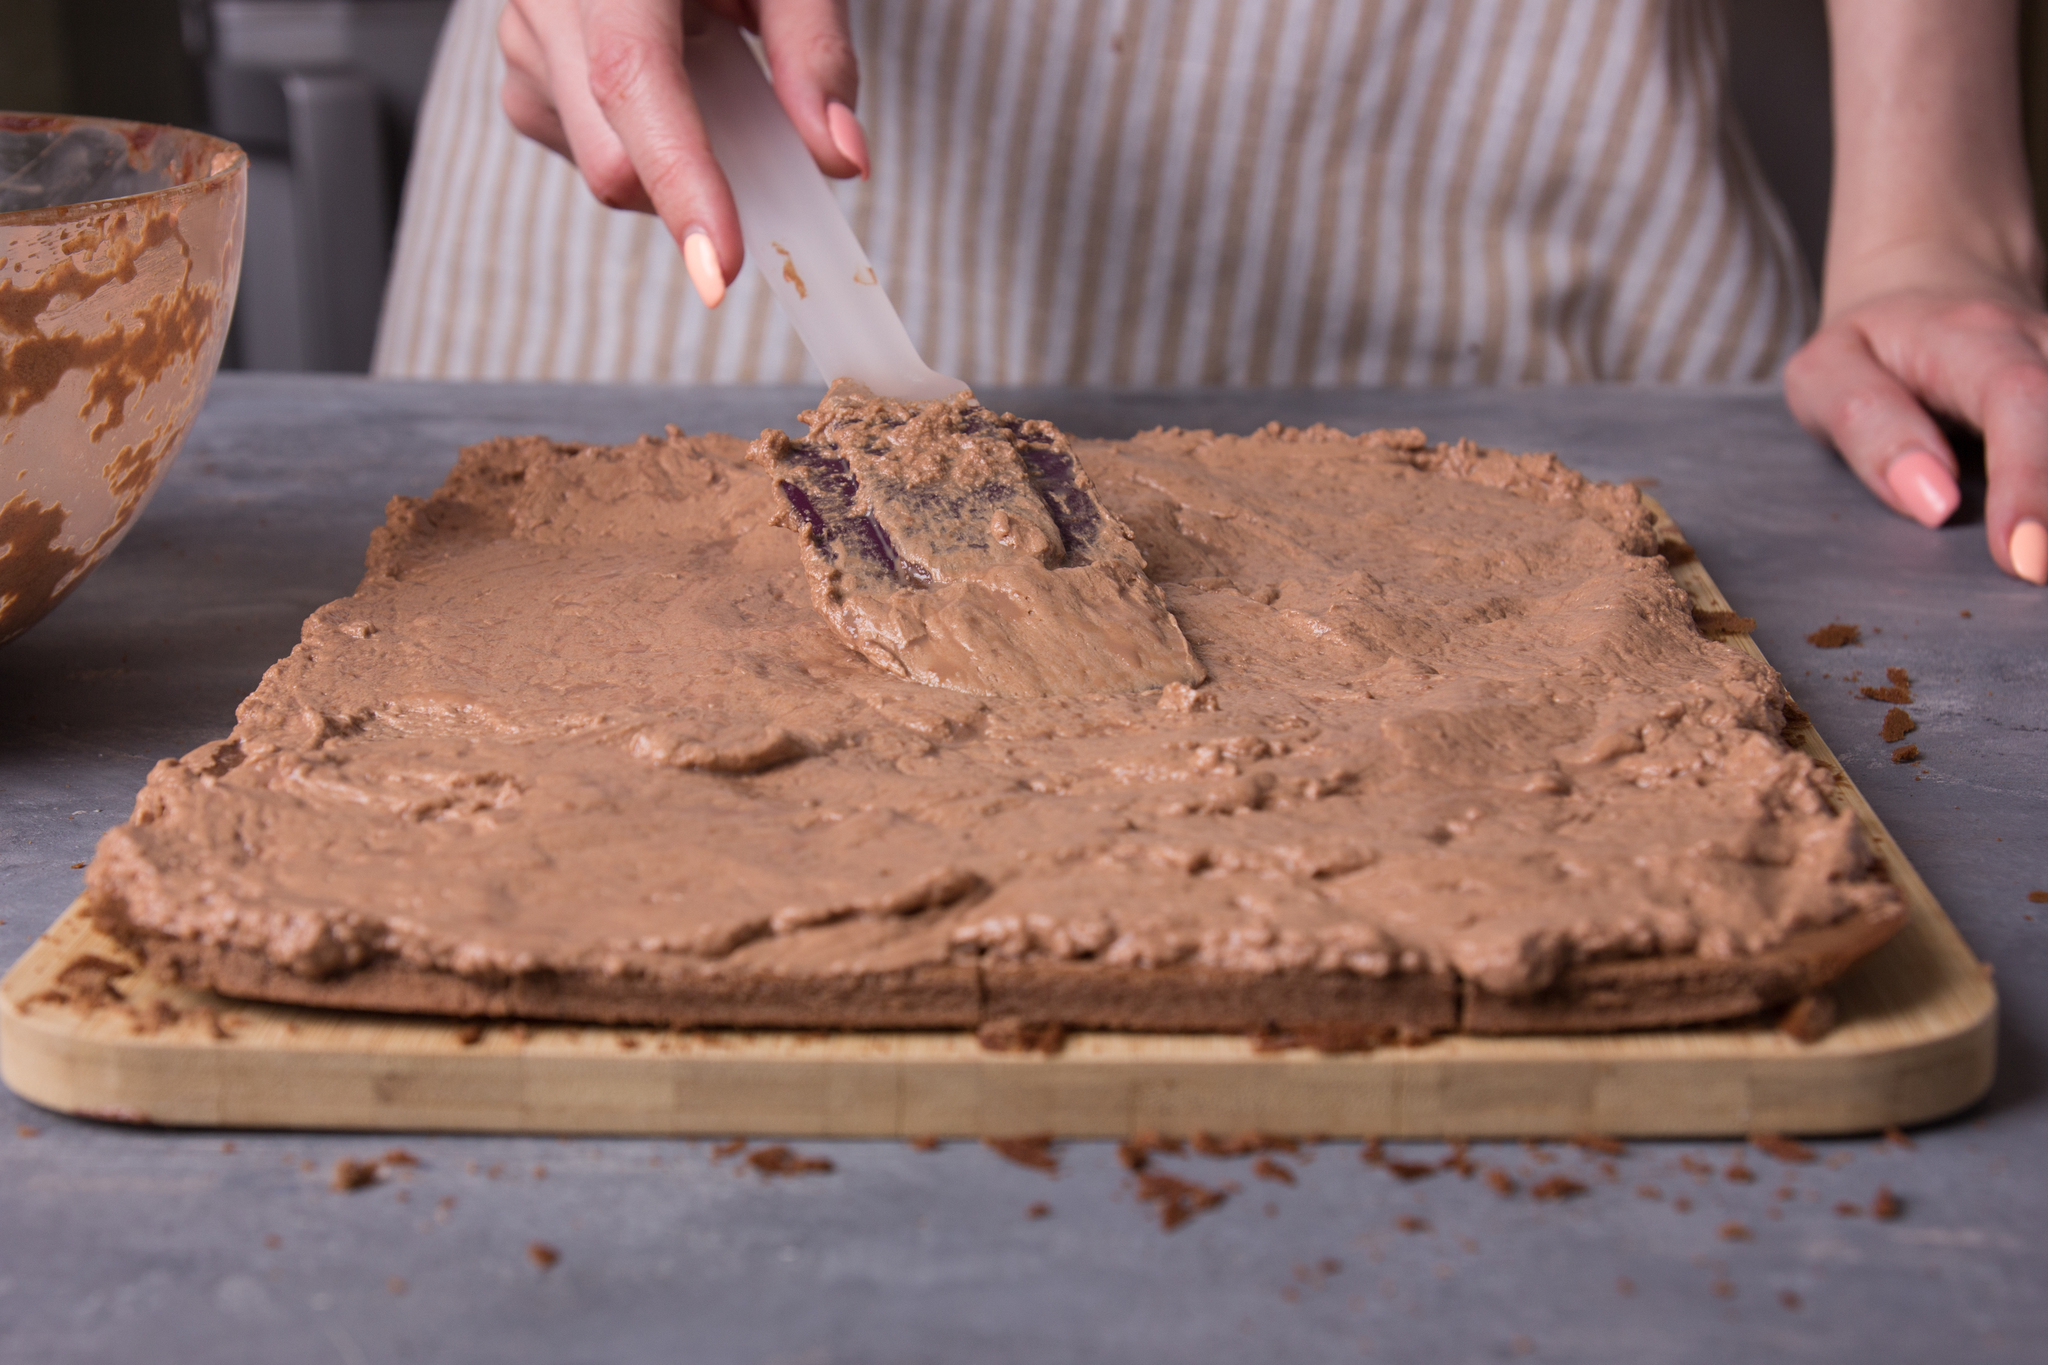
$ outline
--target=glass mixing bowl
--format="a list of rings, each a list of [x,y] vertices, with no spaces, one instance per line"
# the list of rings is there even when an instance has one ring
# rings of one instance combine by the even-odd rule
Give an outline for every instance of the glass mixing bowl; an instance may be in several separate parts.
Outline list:
[[[174,459],[215,374],[233,307],[243,246],[247,158],[233,143],[172,127],[74,117],[0,113],[0,643],[20,633],[56,606],[122,540]]]

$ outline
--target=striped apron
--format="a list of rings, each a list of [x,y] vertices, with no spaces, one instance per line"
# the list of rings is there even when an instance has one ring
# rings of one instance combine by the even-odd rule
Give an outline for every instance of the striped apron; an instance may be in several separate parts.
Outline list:
[[[1526,384],[1601,380],[1705,382],[1771,377],[1814,323],[1813,293],[1783,214],[1767,190],[1724,94],[1724,18],[1715,0],[851,0],[874,177],[840,186],[842,202],[929,363],[972,383],[1171,386]],[[497,0],[458,0],[435,57],[373,367],[379,375],[430,378],[734,383],[820,379],[750,267],[715,312],[702,309],[659,222],[598,205],[568,163],[514,133],[498,106]]]

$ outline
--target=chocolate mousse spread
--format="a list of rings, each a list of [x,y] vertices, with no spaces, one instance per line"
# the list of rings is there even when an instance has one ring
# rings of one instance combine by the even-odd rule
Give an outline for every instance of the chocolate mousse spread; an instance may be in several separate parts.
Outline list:
[[[1003,1017],[1109,1028],[1495,1030],[1643,1026],[1738,1014],[1805,993],[1890,935],[1903,913],[1815,763],[1780,740],[1786,695],[1772,670],[1701,634],[1657,547],[1636,489],[1591,483],[1550,457],[1428,443],[1419,432],[1267,429],[1247,438],[1163,429],[1120,442],[1078,442],[956,402],[907,411],[841,392],[814,414],[809,442],[669,434],[610,449],[506,438],[469,448],[433,498],[393,500],[356,594],[321,608],[239,711],[233,735],[153,771],[130,822],[106,834],[87,877],[97,917],[165,970],[233,994],[372,1008],[743,1025],[956,1028]],[[820,449],[974,518],[889,526],[936,586],[832,569],[828,540],[777,486]],[[1017,462],[1030,445],[1069,453],[1111,521],[1086,536]],[[1051,626],[1022,628],[1007,607],[1050,601]],[[1094,586],[1050,587],[1072,564]]]
[[[791,513],[784,521],[798,531],[813,602],[855,649],[885,670],[928,684],[996,698],[1093,695],[1199,683],[1205,678],[1124,525],[1098,503],[1067,437],[1047,423],[991,414],[964,393],[947,402],[909,403],[879,398],[850,381],[839,381],[816,411],[803,414],[811,434],[801,443],[769,431],[754,448]]]

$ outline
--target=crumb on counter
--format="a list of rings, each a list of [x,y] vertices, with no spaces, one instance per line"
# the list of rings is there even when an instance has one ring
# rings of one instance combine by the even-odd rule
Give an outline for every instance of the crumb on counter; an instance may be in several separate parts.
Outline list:
[[[1833,622],[1806,636],[1807,641],[1816,648],[1831,649],[1861,644],[1861,628],[1856,624]]]

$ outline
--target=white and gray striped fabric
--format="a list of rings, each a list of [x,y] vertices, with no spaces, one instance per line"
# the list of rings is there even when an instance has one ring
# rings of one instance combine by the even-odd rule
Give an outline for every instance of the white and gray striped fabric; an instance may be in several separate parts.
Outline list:
[[[1812,292],[1789,231],[1723,98],[1724,26],[1715,0],[852,0],[874,177],[841,187],[846,209],[928,362],[976,384],[1311,386],[1757,379],[1774,373],[1813,323]],[[750,268],[716,312],[701,308],[659,223],[597,205],[569,164],[516,135],[498,108],[497,0],[458,0],[435,60],[374,362],[376,374],[428,378],[740,383],[819,379]]]

